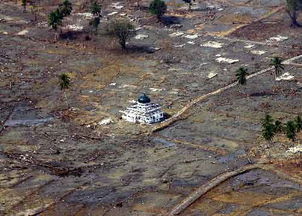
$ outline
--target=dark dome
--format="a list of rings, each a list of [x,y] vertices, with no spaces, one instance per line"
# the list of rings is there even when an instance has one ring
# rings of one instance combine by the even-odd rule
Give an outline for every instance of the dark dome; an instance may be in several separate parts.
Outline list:
[[[145,94],[143,94],[138,98],[138,102],[141,103],[147,103],[151,102],[150,98]]]

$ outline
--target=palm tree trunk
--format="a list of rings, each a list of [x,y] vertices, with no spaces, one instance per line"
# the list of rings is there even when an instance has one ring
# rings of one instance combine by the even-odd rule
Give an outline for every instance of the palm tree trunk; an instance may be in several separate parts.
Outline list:
[[[287,12],[291,20],[291,27],[301,27],[301,26],[297,21],[297,11],[295,10],[289,11],[291,10],[287,10]]]
[[[64,90],[65,103],[66,101],[67,108],[69,108],[69,105],[66,93]]]

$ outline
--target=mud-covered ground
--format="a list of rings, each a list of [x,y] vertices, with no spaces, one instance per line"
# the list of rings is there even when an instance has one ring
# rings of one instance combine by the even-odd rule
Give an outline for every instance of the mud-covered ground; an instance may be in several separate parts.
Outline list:
[[[58,5],[60,1],[41,1],[37,7],[37,21],[28,6],[25,14],[19,2],[5,0],[0,3],[0,215],[43,215],[47,216],[76,215],[136,216],[164,215],[198,187],[220,174],[259,161],[269,162],[270,169],[257,169],[230,179],[210,191],[185,210],[181,215],[277,216],[302,215],[301,164],[298,154],[290,155],[285,151],[301,142],[301,133],[294,144],[281,135],[268,144],[261,137],[261,120],[267,112],[282,122],[292,119],[301,113],[302,80],[300,58],[286,65],[285,71],[294,77],[290,80],[276,81],[270,71],[249,79],[246,86],[236,86],[213,96],[190,108],[183,118],[158,132],[150,133],[151,126],[131,124],[121,120],[119,111],[124,109],[142,92],[148,93],[152,100],[162,105],[164,111],[172,116],[195,98],[223,87],[235,81],[235,70],[242,66],[247,67],[250,74],[268,68],[272,56],[278,56],[288,59],[302,54],[300,42],[301,29],[291,29],[282,0],[260,0],[197,1],[190,13],[181,1],[168,1],[168,11],[161,24],[149,14],[145,7],[150,2],[142,1],[139,8],[129,1],[121,1],[118,5],[108,1],[103,2],[103,16],[98,35],[92,34],[89,28],[88,4],[84,1],[73,0],[73,14],[65,19],[62,26],[63,38],[55,40],[56,33],[47,26],[47,15]],[[127,51],[121,51],[116,42],[105,33],[106,23],[117,16],[128,16],[137,28],[138,37],[129,42]],[[71,78],[71,87],[63,92],[58,85],[58,76],[62,73],[68,73]],[[70,24],[84,27],[79,31],[71,30]],[[232,64],[223,60],[234,60]]]

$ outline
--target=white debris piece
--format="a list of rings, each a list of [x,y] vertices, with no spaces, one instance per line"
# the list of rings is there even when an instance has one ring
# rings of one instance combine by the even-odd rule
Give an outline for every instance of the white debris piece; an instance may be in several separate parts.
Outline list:
[[[116,83],[111,83],[108,85],[112,86],[116,86]]]
[[[109,12],[108,16],[112,16],[118,14],[118,12],[114,11],[110,13]]]
[[[220,57],[215,60],[219,63],[227,63],[232,64],[240,61],[237,59],[233,59],[221,57]]]
[[[1,14],[3,18],[0,20],[9,21],[13,21],[14,20],[13,17],[6,16]]]
[[[87,12],[85,13],[77,13],[76,15],[85,17],[85,19],[92,19],[93,18],[93,14],[91,13]]]
[[[4,31],[5,32],[1,32],[3,33],[1,34],[8,35],[8,32]]]
[[[223,55],[219,54],[214,55],[217,57],[221,57]]]
[[[182,32],[175,32],[168,35],[171,37],[178,37],[184,35],[184,33]]]
[[[171,26],[170,24],[170,28],[174,29],[173,28],[175,29],[183,27],[183,25],[181,24],[172,24]]]
[[[115,6],[114,8],[119,10],[123,8],[125,6],[119,5]]]
[[[104,119],[97,123],[100,125],[107,125],[113,122],[111,118],[106,118]]]
[[[266,53],[268,51],[260,50],[251,50],[251,53],[257,55],[262,55]]]
[[[83,30],[84,27],[83,26],[72,24],[74,25],[67,25],[66,28],[72,30],[76,31],[80,31]]]
[[[210,72],[207,77],[208,78],[210,79],[218,75],[217,74],[217,73]]]
[[[187,44],[182,44],[178,45],[174,45],[175,48],[181,48],[185,46]]]
[[[126,16],[128,14],[124,13],[122,13],[118,15],[122,16]]]
[[[37,23],[37,26],[40,27],[48,27],[48,23],[44,21]]]
[[[222,48],[223,47],[223,43],[221,43],[214,41],[209,41],[203,44],[201,44],[202,47],[206,47],[217,48]]]
[[[289,153],[295,153],[293,154],[297,153],[301,153],[302,151],[302,145],[297,145],[297,146],[289,148],[286,152]]]
[[[294,79],[294,76],[290,74],[287,72],[285,73],[280,76],[276,78],[276,81],[283,81],[281,80],[289,81]]]
[[[195,42],[193,41],[189,41],[186,43],[193,45],[195,45]]]
[[[253,48],[255,45],[253,44],[247,44],[249,45],[245,45],[244,48],[249,49]]]
[[[287,38],[289,37],[278,35],[277,36],[269,38],[267,41],[269,43],[279,42],[289,39]]]
[[[178,94],[179,93],[179,89],[173,89],[168,93],[173,94]]]
[[[185,35],[184,37],[188,39],[195,39],[199,37],[198,34],[194,34],[192,35]]]
[[[20,36],[28,34],[29,31],[26,29],[24,30],[23,30],[17,33],[17,35],[21,35]]]
[[[125,6],[119,5],[122,3],[120,2],[115,2],[114,4],[113,2],[111,6],[114,8],[119,10],[123,8]]]
[[[140,34],[139,34],[135,36],[135,39],[140,40],[141,40],[145,39],[149,37],[148,35]]]
[[[151,47],[149,48],[153,51],[157,51],[161,49],[160,47]]]
[[[148,88],[152,91],[155,92],[162,91],[162,89],[154,88]]]

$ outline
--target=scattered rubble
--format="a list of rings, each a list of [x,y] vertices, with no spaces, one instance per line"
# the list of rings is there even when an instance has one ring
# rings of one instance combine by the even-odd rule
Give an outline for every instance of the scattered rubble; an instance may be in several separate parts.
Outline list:
[[[154,88],[149,88],[150,90],[154,92],[158,92],[162,91],[162,89]]]
[[[219,42],[213,41],[209,41],[203,44],[201,44],[202,47],[206,47],[217,48],[222,48],[224,44]]]
[[[181,24],[173,24],[169,27],[173,29],[178,29],[183,27],[183,25]]]
[[[138,34],[134,37],[136,38],[134,39],[141,40],[145,39],[149,37],[150,36],[142,34]]]
[[[181,44],[177,45],[174,45],[175,48],[181,48],[185,46],[187,44]]]
[[[74,24],[72,25],[67,25],[66,28],[67,29],[75,31],[81,31],[85,28],[83,26]]]
[[[219,74],[211,72],[207,75],[207,78],[211,79],[212,78],[213,78]]]
[[[75,15],[82,16],[86,19],[92,19],[93,18],[93,14],[88,12],[84,12],[86,13],[78,13]]]
[[[267,40],[267,43],[272,43],[281,42],[288,39],[288,37],[286,36],[277,35],[277,36],[272,37]]]
[[[238,60],[240,59],[233,59],[222,57],[220,57],[215,60],[219,63],[226,63],[233,64],[240,61]]]
[[[106,15],[108,16],[112,16],[118,14],[118,12],[114,11]]]
[[[121,5],[121,2],[114,2],[116,3],[112,3],[111,7],[112,5],[112,8],[114,8],[118,10],[122,9],[124,6]]]
[[[257,55],[262,55],[266,53],[268,51],[260,50],[251,50],[251,53]]]
[[[26,30],[23,30],[17,33],[17,35],[21,36],[25,35],[29,33],[29,30],[25,29]]]
[[[102,120],[97,124],[101,125],[107,125],[113,122],[113,120],[109,117],[110,118],[106,118]]]
[[[300,145],[293,147],[290,148],[285,152],[289,153],[293,153],[294,154],[298,153],[302,153],[302,145]]]
[[[253,44],[247,44],[249,45],[245,45],[244,48],[249,49],[253,48],[254,47],[256,46]]]
[[[280,76],[276,78],[276,81],[283,81],[281,80],[287,81],[294,80],[294,76],[287,72],[285,73]]]
[[[199,37],[198,34],[195,34],[191,35],[185,35],[182,37],[184,37],[188,39],[195,39]]]
[[[168,35],[171,37],[178,37],[184,35],[184,33],[182,32],[175,32]]]

